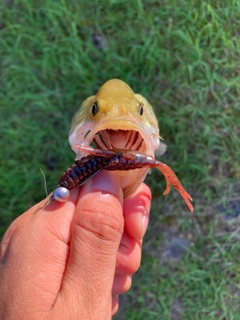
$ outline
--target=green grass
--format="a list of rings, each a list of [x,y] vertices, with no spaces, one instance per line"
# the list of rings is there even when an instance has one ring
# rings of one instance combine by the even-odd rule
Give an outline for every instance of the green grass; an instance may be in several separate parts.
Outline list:
[[[240,2],[232,0],[218,1],[175,0],[93,1],[9,1],[0,4],[0,163],[0,190],[1,202],[0,229],[1,235],[16,217],[45,196],[43,179],[39,167],[45,172],[49,192],[54,188],[61,173],[73,162],[74,156],[68,145],[68,134],[71,118],[83,100],[94,93],[106,80],[117,77],[127,82],[135,91],[143,94],[153,105],[159,120],[161,132],[168,149],[162,160],[172,167],[194,199],[195,212],[191,215],[176,192],[172,190],[167,197],[162,196],[165,184],[161,174],[155,171],[147,179],[154,195],[150,226],[144,243],[142,266],[133,279],[133,286],[129,293],[122,298],[122,307],[115,319],[182,319],[186,320],[197,319],[240,319],[239,218],[225,220],[224,215],[233,213],[230,204],[239,202],[240,158],[240,39]],[[187,238],[190,234],[192,245],[188,252],[179,262],[164,259],[163,249],[176,236]],[[100,48],[93,43],[96,36],[100,37]],[[220,213],[220,207],[226,208]]]

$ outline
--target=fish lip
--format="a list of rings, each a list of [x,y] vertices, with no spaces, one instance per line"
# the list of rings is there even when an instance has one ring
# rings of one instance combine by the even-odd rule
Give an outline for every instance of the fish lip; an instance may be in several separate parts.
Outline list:
[[[153,128],[146,129],[145,125],[137,121],[133,122],[132,119],[125,118],[121,119],[112,120],[106,119],[97,123],[89,121],[81,124],[77,127],[72,129],[69,136],[69,142],[73,150],[77,155],[77,159],[84,155],[83,153],[76,148],[76,145],[80,145],[86,147],[90,145],[93,140],[95,136],[99,131],[108,130],[124,130],[128,131],[129,130],[137,131],[141,136],[146,146],[146,154],[150,156],[154,156],[154,152],[157,148],[159,144],[159,136],[157,131]]]

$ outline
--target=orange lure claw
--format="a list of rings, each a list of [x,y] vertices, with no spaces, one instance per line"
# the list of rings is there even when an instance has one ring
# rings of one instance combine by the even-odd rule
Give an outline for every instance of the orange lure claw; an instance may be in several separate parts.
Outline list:
[[[170,167],[163,163],[158,161],[156,161],[156,167],[161,171],[164,176],[166,180],[167,185],[166,189],[163,194],[164,195],[168,194],[170,191],[170,185],[172,185],[179,193],[182,197],[183,199],[186,203],[190,211],[193,212],[194,209],[193,206],[190,201],[192,201],[192,197],[190,195],[184,188],[178,179],[176,175]]]

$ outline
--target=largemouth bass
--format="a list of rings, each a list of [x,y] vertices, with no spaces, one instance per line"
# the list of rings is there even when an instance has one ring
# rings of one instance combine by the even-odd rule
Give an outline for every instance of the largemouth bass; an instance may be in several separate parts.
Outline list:
[[[66,201],[69,190],[84,183],[101,170],[109,170],[113,171],[120,176],[121,185],[125,197],[134,192],[137,188],[144,180],[150,168],[156,167],[163,173],[167,183],[167,187],[164,194],[169,193],[171,184],[179,192],[191,211],[193,211],[193,207],[190,201],[191,197],[185,190],[172,170],[165,164],[156,160],[154,154],[160,143],[160,138],[158,123],[152,107],[148,101],[141,95],[136,93],[124,82],[118,79],[113,79],[106,82],[99,90],[97,94],[86,99],[82,104],[80,109],[76,114],[73,119],[69,136],[69,142],[76,155],[76,161],[62,176],[59,182],[60,189],[55,190],[52,198],[61,201]]]

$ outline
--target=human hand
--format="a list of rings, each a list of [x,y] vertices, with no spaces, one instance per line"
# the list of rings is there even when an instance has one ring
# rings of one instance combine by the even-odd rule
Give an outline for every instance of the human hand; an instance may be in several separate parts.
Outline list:
[[[123,200],[122,192],[119,181],[113,171],[99,174],[89,181],[83,187],[73,189],[69,199],[65,204],[54,201],[46,205],[48,198],[30,209],[14,221],[8,229],[2,240],[0,248],[0,319],[14,320],[19,319],[92,319],[111,319],[118,309],[118,295],[126,292],[131,287],[131,275],[137,271],[140,264],[142,238],[147,228],[151,197],[149,188],[143,183],[134,194]]]

